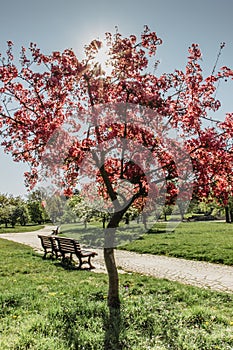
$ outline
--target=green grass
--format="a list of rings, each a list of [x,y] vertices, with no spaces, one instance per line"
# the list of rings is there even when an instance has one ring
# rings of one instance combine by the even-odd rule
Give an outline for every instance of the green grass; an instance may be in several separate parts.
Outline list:
[[[0,226],[0,236],[1,234],[2,233],[15,233],[26,232],[30,232],[42,229],[45,226],[43,225],[25,225],[27,226],[16,225],[15,227],[11,227],[5,228],[5,226]]]
[[[58,261],[50,259],[44,260],[29,248],[0,238],[0,349],[7,350],[61,350],[84,349],[103,350],[105,340],[113,336],[113,331],[109,327],[109,320],[108,309],[106,305],[107,285],[107,276],[88,271],[66,270]],[[176,350],[229,350],[233,348],[233,294],[214,292],[135,274],[120,274],[121,314],[115,319],[116,333],[119,333],[119,349],[144,350],[148,349],[163,350],[171,349]],[[116,350],[116,347],[108,347],[108,350]]]
[[[220,222],[196,222],[192,223],[181,223],[176,229],[174,233],[168,233],[146,234],[128,244],[125,245],[121,248],[128,250],[135,251],[141,253],[148,253],[162,255],[185,258],[186,259],[202,260],[217,263],[221,263],[229,265],[233,265],[233,227],[232,225]]]

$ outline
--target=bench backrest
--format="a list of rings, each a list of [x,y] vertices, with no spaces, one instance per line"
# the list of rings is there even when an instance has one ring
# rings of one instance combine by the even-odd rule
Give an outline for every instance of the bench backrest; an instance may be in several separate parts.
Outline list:
[[[52,248],[52,250],[56,251],[58,248],[57,244],[56,243],[55,238],[53,236],[39,235],[37,236],[40,238],[42,247],[45,248],[49,249]]]
[[[52,248],[52,243],[49,236],[38,235],[38,236],[41,240],[42,247],[47,248]]]
[[[60,251],[66,253],[64,252],[71,253],[79,253],[81,251],[80,244],[76,240],[64,237],[55,237],[55,239],[58,243],[59,249]]]

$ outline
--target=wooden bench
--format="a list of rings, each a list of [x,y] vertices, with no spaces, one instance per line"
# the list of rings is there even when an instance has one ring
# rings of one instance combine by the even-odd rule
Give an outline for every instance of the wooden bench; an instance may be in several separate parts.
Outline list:
[[[59,233],[60,226],[57,226],[56,228],[52,230],[52,235],[58,235]]]
[[[38,238],[40,238],[42,247],[44,250],[44,254],[43,258],[46,258],[46,256],[49,252],[52,256],[54,256],[54,254],[57,259],[59,256],[59,251],[57,243],[54,237],[55,236],[39,235],[38,234]]]
[[[80,245],[78,241],[74,239],[64,237],[60,237],[48,235],[38,235],[41,241],[42,248],[44,249],[44,254],[43,258],[46,258],[47,254],[51,254],[57,258],[62,257],[63,261],[68,258],[71,262],[74,254],[78,259],[79,263],[78,268],[80,268],[85,263],[89,264],[90,268],[95,268],[91,263],[91,258],[97,256],[97,252],[86,250],[81,249]]]
[[[78,259],[79,263],[78,268],[80,269],[83,264],[85,263],[89,264],[90,268],[94,268],[94,267],[91,263],[91,258],[96,256],[98,254],[97,253],[93,251],[85,250],[81,249],[81,247],[78,241],[74,239],[63,237],[56,237],[58,236],[54,237],[57,243],[59,252],[60,252],[64,261],[67,257],[67,254],[70,261],[71,260],[72,260],[74,254]]]

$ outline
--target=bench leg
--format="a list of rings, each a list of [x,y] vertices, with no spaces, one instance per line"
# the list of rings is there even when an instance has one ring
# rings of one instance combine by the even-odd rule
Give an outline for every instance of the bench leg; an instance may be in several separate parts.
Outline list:
[[[65,266],[71,269],[72,268],[74,267],[72,256],[74,255],[70,254],[67,257],[65,252],[64,254],[63,252],[61,259],[61,263]]]
[[[56,258],[57,257],[55,253],[50,251],[45,250],[47,251],[44,252],[43,259],[46,259],[47,254],[50,253],[51,257],[50,255],[50,258],[53,258],[55,254]]]
[[[46,259],[46,257],[48,253],[53,254],[53,253],[48,250],[46,249],[48,248],[44,248],[44,252],[43,259]]]
[[[78,255],[79,265],[77,266],[78,270],[79,268],[80,270],[83,263],[82,258],[79,256]]]
[[[57,260],[59,258],[59,254],[58,251],[54,251],[54,253],[56,257]],[[60,256],[61,256],[61,255],[60,254]]]
[[[91,260],[91,256],[89,256],[87,262],[85,259],[84,261],[82,260],[83,258],[79,256],[78,255],[79,265],[77,267],[78,269],[82,269],[81,268],[84,263],[88,263],[91,270],[92,269],[95,267],[91,264],[90,258]]]
[[[55,257],[55,259],[58,259],[58,255],[56,251],[52,251],[52,257],[56,256]]]
[[[92,256],[89,256],[88,261],[88,265],[89,263],[90,269],[96,268],[91,264],[91,260]]]

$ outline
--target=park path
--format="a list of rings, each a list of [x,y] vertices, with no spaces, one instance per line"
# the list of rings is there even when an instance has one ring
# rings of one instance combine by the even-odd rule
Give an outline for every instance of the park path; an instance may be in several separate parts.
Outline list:
[[[159,278],[164,278],[173,281],[178,281],[182,283],[218,291],[233,293],[233,266],[229,266],[205,262],[195,261],[155,255],[145,254],[116,250],[115,252],[118,269],[122,272],[134,272]],[[37,251],[41,251],[41,246],[39,238],[36,236],[39,234],[51,234],[53,227],[47,226],[39,231],[24,233],[16,233],[0,234],[0,238],[6,239],[31,246],[33,248]],[[92,260],[96,268],[91,271],[98,272],[106,272],[102,249],[94,249],[99,255]]]

